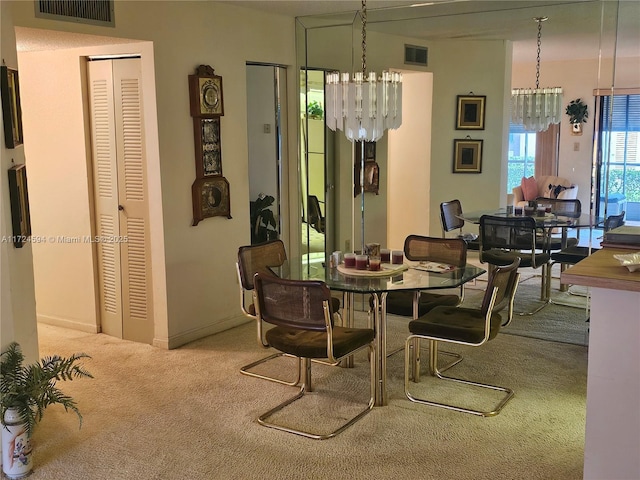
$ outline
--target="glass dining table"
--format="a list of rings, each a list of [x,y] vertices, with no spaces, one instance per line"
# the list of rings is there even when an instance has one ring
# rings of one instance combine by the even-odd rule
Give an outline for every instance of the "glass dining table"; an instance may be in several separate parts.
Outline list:
[[[565,249],[567,242],[567,231],[572,228],[593,230],[603,224],[604,218],[588,214],[581,214],[578,216],[565,216],[548,213],[543,216],[532,215],[537,227],[550,234],[557,228],[561,230],[561,246]],[[511,217],[515,217],[515,213],[508,213],[505,207],[500,209],[471,211],[458,216],[458,217],[466,222],[476,224],[480,224],[480,217],[485,215]]]
[[[275,273],[293,279],[311,279],[324,281],[331,290],[343,293],[343,321],[345,326],[354,326],[355,294],[372,295],[374,304],[373,316],[376,335],[375,398],[375,406],[383,406],[388,404],[387,383],[387,347],[387,326],[386,299],[389,292],[402,290],[415,292],[415,301],[417,301],[419,291],[456,288],[483,274],[487,271],[472,264],[442,272],[427,271],[416,262],[405,261],[403,265],[383,264],[383,271],[368,274],[355,270],[350,272],[342,266],[335,268],[326,268],[321,264],[311,264],[303,265],[299,262],[287,262],[286,267]],[[350,359],[345,366],[354,365]]]

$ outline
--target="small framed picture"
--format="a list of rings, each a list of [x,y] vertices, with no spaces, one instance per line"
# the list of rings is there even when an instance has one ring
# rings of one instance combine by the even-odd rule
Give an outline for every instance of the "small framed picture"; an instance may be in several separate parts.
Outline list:
[[[13,149],[23,143],[20,97],[18,77],[18,72],[5,66],[0,66],[0,86],[2,102],[2,108],[4,123],[4,130],[5,144],[7,149]]]
[[[454,139],[454,150],[453,173],[481,173],[482,165],[482,152],[483,140],[461,139]]]
[[[196,226],[203,219],[216,216],[224,216],[228,218],[232,218],[230,212],[230,196],[229,183],[225,177],[220,176],[218,177],[200,178],[195,180],[192,186],[193,214],[194,218],[192,226]]]
[[[374,163],[376,159],[376,142],[357,141],[355,145],[354,163],[360,163],[362,154],[362,147],[364,143],[365,162],[369,161]]]
[[[486,96],[457,95],[456,129],[461,130],[484,130],[485,116],[485,106]]]
[[[31,227],[27,184],[26,169],[24,164],[12,166],[8,171],[9,179],[9,189],[13,238],[13,243],[16,248],[21,248],[31,235]]]

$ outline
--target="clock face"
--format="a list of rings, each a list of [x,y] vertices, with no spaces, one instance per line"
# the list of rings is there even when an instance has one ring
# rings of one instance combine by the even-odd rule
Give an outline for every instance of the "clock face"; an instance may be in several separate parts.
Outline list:
[[[221,96],[221,89],[220,80],[217,78],[200,78],[200,109],[202,114],[220,114],[222,111]]]

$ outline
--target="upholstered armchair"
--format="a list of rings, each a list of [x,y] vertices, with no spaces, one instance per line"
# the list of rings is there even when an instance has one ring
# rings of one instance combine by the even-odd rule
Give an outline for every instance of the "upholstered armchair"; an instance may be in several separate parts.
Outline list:
[[[568,180],[562,177],[554,176],[544,176],[537,178],[531,177],[527,178],[523,178],[521,185],[513,188],[513,205],[517,207],[526,205],[529,200],[535,200],[539,197],[566,199],[576,199],[578,192],[578,186],[573,184]]]

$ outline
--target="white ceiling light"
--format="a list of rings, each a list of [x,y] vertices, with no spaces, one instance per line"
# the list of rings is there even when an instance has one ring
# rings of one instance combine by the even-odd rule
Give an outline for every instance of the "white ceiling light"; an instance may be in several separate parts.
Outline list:
[[[549,125],[560,123],[562,110],[562,87],[553,87],[539,88],[540,66],[541,36],[542,22],[546,21],[549,17],[535,17],[534,19],[538,24],[537,49],[536,84],[535,89],[527,88],[518,88],[512,89],[511,106],[511,120],[513,124],[523,125],[526,130],[535,131],[544,131],[548,129]]]
[[[362,0],[362,71],[355,73],[352,80],[349,73],[332,72],[327,74],[326,85],[325,117],[327,126],[333,131],[342,130],[347,138],[351,141],[378,141],[383,135],[385,130],[398,128],[402,122],[402,73],[383,71],[381,77],[377,77],[375,72],[366,72],[366,0]]]

